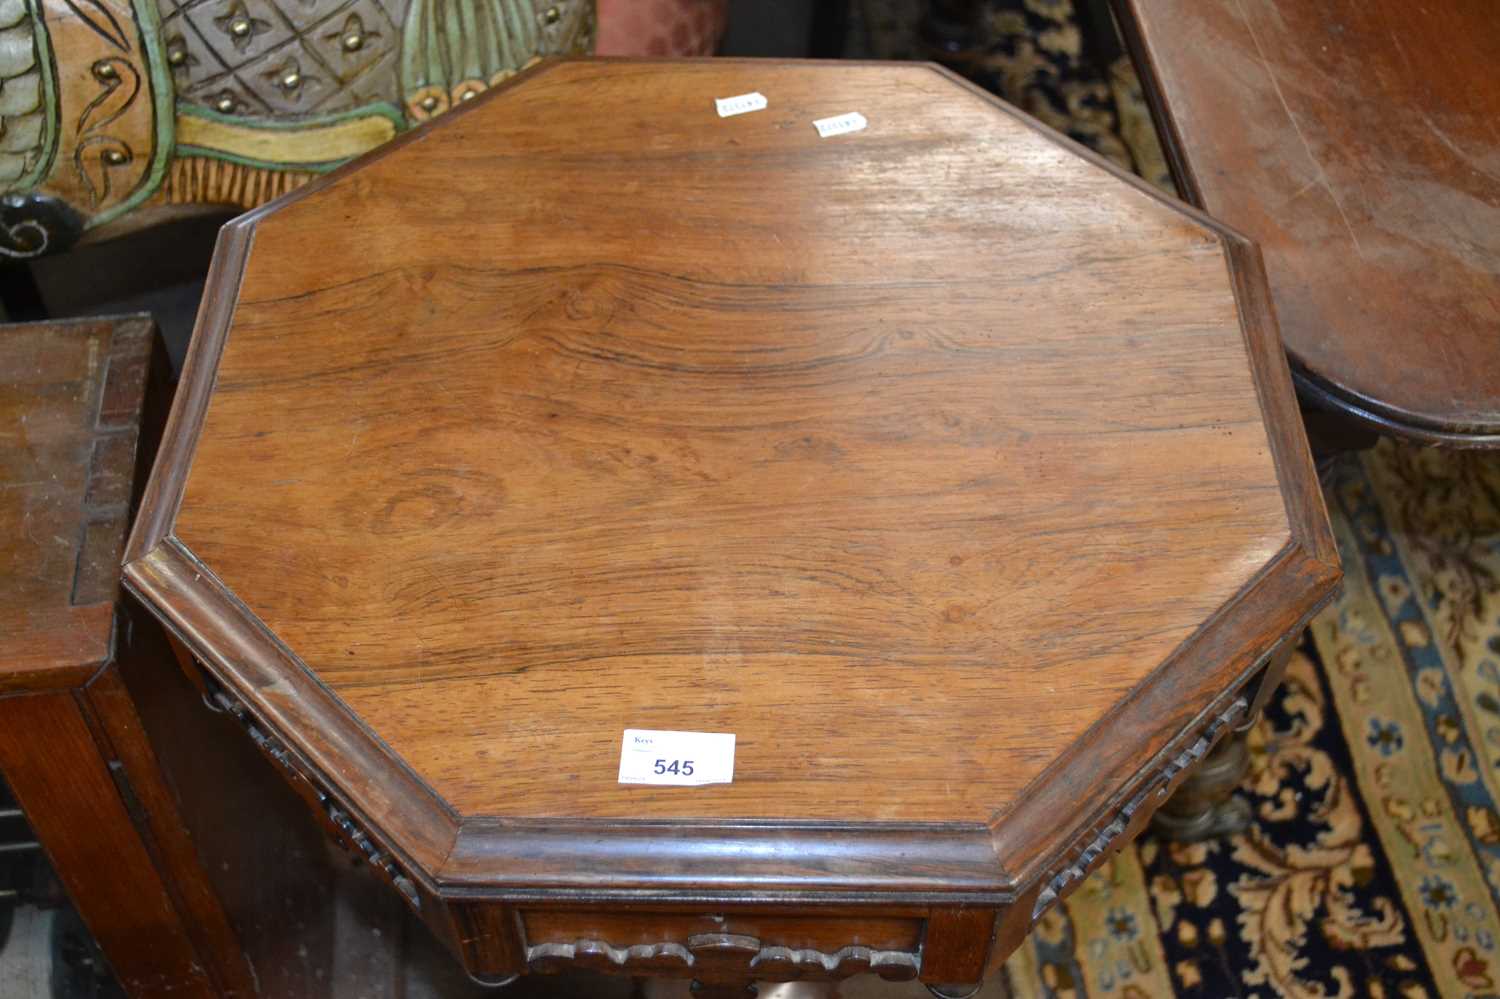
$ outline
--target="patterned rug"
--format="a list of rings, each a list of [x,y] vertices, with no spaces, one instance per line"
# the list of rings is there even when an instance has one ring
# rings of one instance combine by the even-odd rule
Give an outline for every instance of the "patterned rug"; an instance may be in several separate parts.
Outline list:
[[[1146,837],[1088,880],[1062,909],[1044,921],[1005,969],[1015,997],[1366,997],[1497,996],[1500,866],[1500,458],[1411,448],[1386,441],[1371,453],[1341,460],[1325,490],[1347,577],[1340,599],[1317,620],[1291,664],[1285,685],[1252,735],[1253,769],[1241,789],[1255,808],[1249,833],[1207,844],[1179,846]]]
[[[1416,999],[1420,997],[1500,997],[1500,810],[1500,457],[1416,449],[1387,441],[1368,454],[1346,457],[1334,468],[1325,492],[1348,579],[1339,598],[1313,625],[1289,667],[1286,682],[1251,736],[1253,768],[1242,789],[1256,816],[1249,833],[1207,844],[1173,845],[1148,837],[1128,848],[1043,921],[1004,969],[1015,999],[1294,997],[1298,999]],[[1072,0],[984,0],[977,35],[951,63],[963,73],[1059,130],[1170,191],[1171,187],[1133,69],[1124,57],[1104,67],[1091,62]],[[926,58],[915,31],[924,5],[916,0],[855,0],[850,54]]]
[[[1107,22],[1107,13],[1095,2],[1094,17],[1106,21],[1096,27],[1091,49],[1073,0],[983,0],[978,6],[977,31],[957,55],[939,60],[1050,126],[1170,192],[1173,188],[1135,70]],[[847,57],[890,59],[925,59],[937,57],[920,42],[920,23],[929,0],[850,0],[849,34],[844,48]]]

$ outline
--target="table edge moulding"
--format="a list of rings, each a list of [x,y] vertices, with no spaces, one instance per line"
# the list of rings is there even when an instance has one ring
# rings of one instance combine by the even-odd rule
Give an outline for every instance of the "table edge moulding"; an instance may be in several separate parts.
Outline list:
[[[562,961],[647,973],[734,959],[758,978],[797,977],[799,963],[816,963],[825,977],[865,970],[938,982],[969,982],[1019,943],[1034,919],[1132,834],[1221,735],[1250,716],[1258,673],[1332,596],[1340,571],[1255,245],[1245,237],[1159,192],[938,66],[929,68],[1214,234],[1224,247],[1291,532],[1289,543],[1143,682],[1029,786],[1012,810],[962,823],[509,819],[457,815],[371,732],[175,537],[172,529],[258,221],[425,134],[420,128],[356,163],[227,224],[221,232],[183,379],[126,557],[126,583],[206,666],[215,697],[251,729],[251,734],[384,877],[392,880],[431,928],[458,950],[472,974],[497,978]],[[928,921],[916,962],[883,954],[790,952],[729,932],[711,941],[695,935],[681,954],[581,940],[570,955],[526,944],[516,905],[587,906],[603,903],[625,910],[769,911],[796,904],[835,916],[873,912]],[[491,92],[497,94],[570,60],[553,60]],[[471,112],[483,99],[449,113],[445,122]]]

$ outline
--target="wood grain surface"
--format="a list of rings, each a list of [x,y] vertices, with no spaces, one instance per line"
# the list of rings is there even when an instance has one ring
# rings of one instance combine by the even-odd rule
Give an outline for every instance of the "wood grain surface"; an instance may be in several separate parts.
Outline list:
[[[1500,91],[1490,83],[1500,45],[1500,23],[1491,0],[1458,0],[1415,6],[1388,0],[1339,0],[1314,4],[1282,0],[1117,0],[1115,4],[1158,118],[1179,186],[1188,199],[1258,241],[1265,255],[1283,338],[1313,398],[1388,430],[1439,443],[1500,447],[1500,357],[1494,346],[1500,308]]]
[[[0,327],[5,366],[0,382],[0,692],[80,686],[111,654],[114,607],[132,483],[137,430],[153,331],[148,318],[93,320]]]
[[[141,698],[125,685],[124,673],[151,679],[176,674],[170,655],[162,656],[164,639],[159,624],[133,607],[123,627],[126,633],[115,662],[100,672],[78,696],[98,744],[95,753],[106,761],[136,828],[117,831],[146,844],[154,870],[142,880],[155,881],[167,894],[175,911],[169,924],[150,927],[154,938],[174,947],[184,937],[194,954],[191,979],[212,982],[213,994],[228,997],[248,997],[258,994],[257,980],[219,893],[210,880],[208,864],[185,822],[183,801],[164,772],[157,750],[178,740],[183,727],[180,718],[148,728],[140,712]],[[102,918],[116,920],[134,934],[141,917],[133,910],[93,894],[99,881],[118,881],[124,857],[118,856],[106,868],[85,869],[83,891],[89,907],[86,917],[92,927]],[[74,782],[70,760],[53,758],[55,768],[44,779],[67,788]],[[70,812],[74,836],[101,837],[102,829]],[[161,952],[153,949],[137,957],[143,965],[160,964]],[[26,730],[22,739],[38,750],[38,728]],[[198,747],[197,763],[202,767],[208,754],[222,749]],[[131,856],[131,847],[115,844],[107,848]]]
[[[1294,542],[1220,237],[928,67],[608,64],[561,63],[259,218],[174,534],[364,724],[460,815],[982,822],[999,812]],[[639,788],[616,783],[620,734],[627,727],[735,732],[735,783],[701,788]],[[768,95],[768,111],[719,120],[712,99],[755,89]],[[865,132],[821,140],[811,120],[858,109],[870,120]]]
[[[126,995],[247,996],[255,993],[253,975],[199,858],[152,744],[177,735],[170,724],[148,732],[119,673],[122,668],[148,679],[174,667],[149,642],[162,642],[157,621],[120,615],[120,560],[131,508],[160,434],[163,400],[153,401],[151,389],[165,389],[166,360],[148,316],[0,326],[0,348],[7,361],[0,375],[0,663],[0,770]]]
[[[76,901],[126,994],[136,997],[170,994],[205,999],[221,994],[183,930],[182,918],[120,794],[104,755],[97,748],[85,714],[72,692],[0,698],[0,766],[70,896]]]

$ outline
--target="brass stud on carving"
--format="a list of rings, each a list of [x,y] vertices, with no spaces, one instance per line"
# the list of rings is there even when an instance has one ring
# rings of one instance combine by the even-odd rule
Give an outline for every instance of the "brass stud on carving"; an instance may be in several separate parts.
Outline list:
[[[197,64],[197,60],[192,57],[182,36],[178,34],[166,39],[166,56],[168,64],[174,69],[183,69]]]
[[[117,68],[111,63],[106,61],[101,61],[94,64],[93,68],[93,72],[96,78],[105,81],[112,81],[118,79],[119,75]]]
[[[355,32],[345,34],[341,41],[342,48],[347,52],[356,52],[362,48],[365,40],[362,34]]]
[[[462,103],[470,100],[477,96],[478,91],[470,89],[472,90],[467,90],[462,93],[459,98]]]
[[[227,114],[232,112],[237,108],[237,103],[233,96],[227,94],[220,97],[215,103],[215,107],[219,112]]]
[[[104,152],[103,157],[106,163],[110,165],[121,165],[127,162],[128,158],[125,153],[117,149],[111,149]]]
[[[561,11],[559,7],[555,6],[551,6],[544,11],[543,18],[545,23],[549,25],[557,23],[561,17]]]
[[[243,38],[249,35],[252,29],[252,25],[249,19],[242,17],[237,17],[230,22],[229,29],[231,34],[237,37]]]
[[[436,109],[439,103],[439,99],[434,95],[430,95],[421,100],[421,107],[426,111],[430,112]]]
[[[295,90],[302,84],[302,78],[297,70],[293,70],[288,72],[281,77],[280,84],[284,90]]]

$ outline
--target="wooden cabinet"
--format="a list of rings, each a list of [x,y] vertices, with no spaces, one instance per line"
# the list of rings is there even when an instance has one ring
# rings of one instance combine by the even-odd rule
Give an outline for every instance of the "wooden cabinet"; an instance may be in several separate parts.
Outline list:
[[[1259,669],[1330,595],[1339,573],[1253,246],[943,72],[923,65],[577,61],[550,64],[224,230],[178,401],[127,557],[127,581],[201,663],[207,688],[323,817],[482,980],[575,966],[694,979],[732,995],[752,979],[837,978],[860,971],[933,983],[974,982],[1018,944],[1034,919],[1140,827],[1191,766],[1249,712]],[[619,782],[626,729],[734,734],[733,780],[687,787]],[[716,98],[763,95],[765,109],[721,117]],[[814,123],[854,113],[864,125],[826,135]]]
[[[217,896],[208,881],[142,722],[128,679],[171,667],[162,659],[156,622],[118,605],[120,557],[137,482],[136,463],[149,375],[165,366],[148,317],[0,326],[0,428],[5,440],[0,449],[0,768],[61,880],[126,993],[135,997],[253,995],[252,975]],[[161,424],[147,416],[145,451]]]

